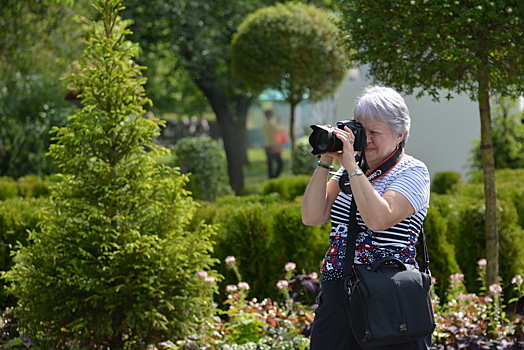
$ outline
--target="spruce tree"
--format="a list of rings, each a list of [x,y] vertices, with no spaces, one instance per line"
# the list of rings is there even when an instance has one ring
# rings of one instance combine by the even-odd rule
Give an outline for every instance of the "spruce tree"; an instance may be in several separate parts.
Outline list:
[[[215,261],[208,254],[212,248],[210,238],[215,232],[214,227],[200,226],[195,233],[185,230],[197,205],[184,189],[187,178],[176,170],[157,164],[157,158],[169,151],[151,142],[163,124],[160,120],[144,118],[144,106],[150,102],[144,92],[141,70],[133,61],[138,46],[126,40],[128,22],[120,20],[119,13],[123,8],[121,0],[98,0],[95,4],[103,20],[94,24],[89,34],[85,53],[70,81],[81,94],[83,107],[70,117],[67,126],[55,129],[55,142],[49,152],[60,168],[61,180],[53,191],[52,204],[43,210],[41,233],[33,233],[31,245],[20,248],[15,258],[16,264],[5,276],[10,284],[10,291],[19,299],[18,316],[27,336],[39,337],[55,348],[75,345],[116,349],[132,349],[156,342],[186,336],[204,316],[212,314],[211,294],[217,289],[213,279],[217,273],[209,270]],[[209,278],[202,278],[200,271],[207,271]]]

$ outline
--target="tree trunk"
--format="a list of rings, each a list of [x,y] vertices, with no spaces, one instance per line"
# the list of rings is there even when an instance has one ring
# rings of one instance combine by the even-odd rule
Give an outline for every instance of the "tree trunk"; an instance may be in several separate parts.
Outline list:
[[[486,288],[488,289],[490,285],[499,283],[499,240],[498,229],[497,206],[497,194],[495,176],[495,165],[493,149],[492,126],[490,109],[489,72],[482,66],[479,73],[479,106],[481,122],[481,150],[484,179],[485,211],[486,247],[486,258],[487,262],[486,279]]]
[[[204,93],[216,115],[220,133],[223,141],[228,164],[228,173],[232,189],[238,194],[244,189],[244,181],[243,166],[248,164],[247,151],[247,132],[246,127],[247,113],[251,102],[250,98],[239,96],[228,98],[224,88],[216,85],[210,86],[200,81],[196,81],[197,84]]]
[[[291,107],[290,116],[289,132],[290,138],[290,140],[291,154],[295,148],[295,136],[294,131],[295,117],[295,113],[296,107],[299,102],[295,101],[290,101],[290,109]]]

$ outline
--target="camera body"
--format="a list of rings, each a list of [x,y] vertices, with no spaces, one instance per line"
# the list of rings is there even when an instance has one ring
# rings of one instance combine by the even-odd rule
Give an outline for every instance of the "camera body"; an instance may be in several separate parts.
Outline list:
[[[318,125],[311,125],[312,132],[309,138],[309,143],[313,148],[312,155],[317,155],[329,152],[334,152],[341,151],[343,147],[342,143],[333,133],[333,127],[329,127]],[[337,121],[337,128],[342,129],[346,126],[352,131],[355,136],[354,144],[353,145],[355,151],[364,151],[367,144],[367,138],[362,125],[354,120]]]

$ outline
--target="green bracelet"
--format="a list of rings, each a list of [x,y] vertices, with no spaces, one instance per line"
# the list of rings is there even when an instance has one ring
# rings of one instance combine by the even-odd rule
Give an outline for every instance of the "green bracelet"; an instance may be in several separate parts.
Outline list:
[[[318,166],[331,170],[334,170],[334,166],[325,164],[320,162],[319,160],[317,163]]]

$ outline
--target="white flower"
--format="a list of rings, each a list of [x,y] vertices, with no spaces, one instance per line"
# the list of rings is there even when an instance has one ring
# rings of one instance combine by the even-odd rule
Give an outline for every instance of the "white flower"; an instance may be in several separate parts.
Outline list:
[[[487,265],[487,260],[485,259],[480,259],[478,262],[479,267],[483,267]]]
[[[289,286],[288,281],[284,280],[279,280],[281,281],[278,281],[276,285],[278,289],[282,289]]]
[[[521,285],[524,281],[523,277],[521,275],[517,275],[512,279],[511,283],[514,284]]]
[[[287,271],[291,271],[295,270],[296,266],[296,264],[292,262],[288,262],[287,264],[286,262],[285,269]]]
[[[238,284],[238,288],[240,289],[249,290],[250,288],[249,284],[245,282],[239,282]]]
[[[233,256],[230,256],[226,257],[224,261],[225,261],[226,264],[230,264],[235,262],[236,260],[237,259]]]
[[[208,276],[207,272],[205,271],[201,271],[197,272],[198,275],[204,278],[207,278]]]
[[[498,284],[492,284],[489,288],[490,292],[494,294],[498,294],[502,292],[502,287]]]
[[[209,283],[213,283],[215,280],[215,278],[210,276],[209,277],[205,277],[204,281]]]
[[[227,285],[226,287],[226,291],[229,292],[234,292],[238,290],[236,289],[238,289],[236,285]]]

